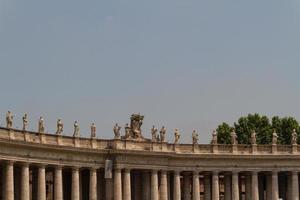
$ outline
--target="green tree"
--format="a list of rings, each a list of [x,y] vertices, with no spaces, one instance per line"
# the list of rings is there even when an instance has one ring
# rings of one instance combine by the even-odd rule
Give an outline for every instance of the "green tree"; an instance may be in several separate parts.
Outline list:
[[[271,142],[272,136],[272,129],[271,125],[267,116],[260,116],[260,115],[256,113],[254,114],[248,114],[248,116],[246,116],[239,118],[238,122],[234,123],[234,127],[238,138],[237,138],[239,143],[242,144],[250,144],[250,137],[252,132],[254,131],[256,132],[257,142],[259,144],[267,144]]]
[[[220,125],[219,125],[217,129],[216,128],[218,139],[218,143],[221,144],[230,144],[231,142],[230,134],[233,128],[228,125],[228,124],[224,122]]]
[[[277,116],[276,116],[272,118],[272,127],[278,134],[278,142],[281,144],[286,144],[284,145],[291,144],[291,136],[293,129],[294,129],[298,130],[297,132],[299,133],[299,125],[297,121],[297,120],[292,117],[287,117],[281,118]]]

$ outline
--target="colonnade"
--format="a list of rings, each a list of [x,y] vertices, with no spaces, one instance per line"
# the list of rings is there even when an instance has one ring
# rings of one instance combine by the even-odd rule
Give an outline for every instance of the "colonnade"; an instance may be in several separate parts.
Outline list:
[[[37,198],[32,198],[30,187],[30,164],[26,163],[17,163],[10,161],[4,161],[3,168],[2,180],[5,180],[2,185],[2,199],[9,200],[13,200],[17,199],[24,200],[30,200],[34,199],[43,200],[86,200],[179,200],[276,200],[280,199],[295,200],[299,200],[299,175],[298,171],[259,170],[251,171],[217,171],[219,170],[206,171],[156,170],[158,169],[143,170],[115,167],[112,179],[104,179],[104,175],[99,173],[99,169],[93,168],[84,168],[89,171],[88,182],[82,183],[81,172],[82,168],[78,167],[69,167],[71,180],[70,185],[71,196],[65,197],[64,192],[65,192],[63,172],[65,168],[61,166],[52,166],[53,171],[54,189],[53,195],[47,197],[46,184],[46,170],[48,166],[40,164],[34,166],[37,172]],[[15,188],[14,167],[17,165],[20,169],[20,193],[19,198],[15,197]],[[82,184],[88,184],[88,196],[83,196]],[[101,196],[97,191],[100,187],[105,191]],[[104,184],[99,187],[99,175],[103,180]]]

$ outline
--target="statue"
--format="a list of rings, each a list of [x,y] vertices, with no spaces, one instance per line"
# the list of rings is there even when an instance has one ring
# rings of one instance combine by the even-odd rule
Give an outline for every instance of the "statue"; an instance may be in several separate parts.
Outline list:
[[[39,118],[38,127],[38,132],[40,133],[44,133],[45,130],[44,125],[44,121],[43,117],[41,117]]]
[[[254,145],[256,144],[256,132],[254,131],[252,131],[251,136],[251,144]]]
[[[127,124],[129,123],[126,123],[125,128],[125,139],[130,139],[131,137],[131,129],[129,125]]]
[[[163,126],[160,131],[160,141],[162,142],[166,142],[165,139],[166,134],[166,130],[164,126]]]
[[[116,123],[113,129],[115,136],[114,138],[116,139],[120,139],[121,137],[120,138],[120,133],[121,127],[117,125],[119,124]]]
[[[192,136],[192,141],[194,145],[197,144],[198,144],[198,134],[195,129],[194,131],[193,129]]]
[[[174,136],[174,144],[177,144],[178,143],[180,138],[180,134],[178,130],[179,129],[175,129]]]
[[[212,135],[212,142],[211,143],[215,145],[218,144],[217,137],[217,133],[214,129]]]
[[[142,138],[143,138],[142,135],[141,127],[143,123],[144,116],[143,116],[139,114],[132,114],[130,120],[131,118],[131,125],[130,123],[131,133],[132,133],[131,137],[135,139]]]
[[[8,111],[6,115],[6,120],[7,128],[12,128],[13,124],[13,116],[11,112],[12,111]]]
[[[28,124],[28,120],[27,113],[25,113],[22,119],[23,119],[23,129],[22,129],[24,132],[27,128]]]
[[[80,136],[79,135],[79,129],[80,131],[79,125],[77,121],[75,121],[74,124],[74,132],[73,136],[76,137]]]
[[[63,132],[63,123],[61,119],[58,119],[57,124],[57,129],[56,134],[59,135]]]
[[[155,128],[154,124],[151,130],[152,138],[152,142],[157,142],[157,128]]]
[[[278,140],[278,136],[276,132],[274,130],[272,137],[272,144],[275,145],[276,145]]]
[[[233,131],[231,134],[231,143],[232,145],[236,145],[237,143],[237,136],[234,130]]]
[[[91,129],[91,138],[95,138],[96,136],[96,128],[95,123],[92,123],[90,127]]]
[[[291,144],[294,145],[298,144],[297,143],[297,134],[296,129],[293,129],[291,140]]]

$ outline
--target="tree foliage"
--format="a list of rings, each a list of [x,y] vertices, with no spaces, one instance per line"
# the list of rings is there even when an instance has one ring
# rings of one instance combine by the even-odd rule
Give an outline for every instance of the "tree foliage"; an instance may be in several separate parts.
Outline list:
[[[300,138],[299,133],[300,131],[299,124],[295,118],[291,117],[287,117],[281,118],[277,116],[273,117],[271,122],[267,116],[261,116],[256,113],[254,114],[249,114],[245,116],[240,117],[237,122],[234,122],[233,127],[224,122],[218,126],[217,130],[218,134],[218,143],[223,144],[230,144],[230,134],[234,129],[237,135],[237,139],[239,144],[250,144],[250,137],[252,132],[255,131],[257,139],[257,144],[271,144],[272,140],[272,135],[273,131],[276,131],[279,137],[277,141],[281,144],[291,144],[291,134],[294,128],[296,129],[298,134],[298,141]]]

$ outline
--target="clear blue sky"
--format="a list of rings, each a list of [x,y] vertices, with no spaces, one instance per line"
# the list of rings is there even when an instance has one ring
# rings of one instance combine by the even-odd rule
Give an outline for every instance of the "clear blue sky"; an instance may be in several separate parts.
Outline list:
[[[36,129],[38,119],[40,115],[45,117],[47,131],[54,132],[57,118],[63,118],[66,135],[72,135],[73,123],[77,119],[81,126],[81,135],[88,135],[90,122],[96,121],[98,138],[112,138],[112,125],[117,121],[122,125],[129,121],[130,113],[139,112],[145,115],[143,130],[145,136],[150,136],[150,128],[154,123],[159,129],[163,124],[168,128],[169,141],[173,141],[173,131],[176,127],[181,131],[184,141],[191,142],[190,136],[193,129],[199,130],[201,143],[207,143],[214,128],[223,121],[231,123],[240,116],[256,112],[269,115],[292,116],[300,119],[300,0],[254,0],[248,1],[224,0],[153,0],[149,1],[139,0],[87,0],[53,0],[49,1],[33,0],[0,0],[0,106],[0,122],[4,126],[6,110],[11,110],[15,115],[16,126],[21,126],[21,119],[24,112],[28,113],[30,120],[30,129]]]

